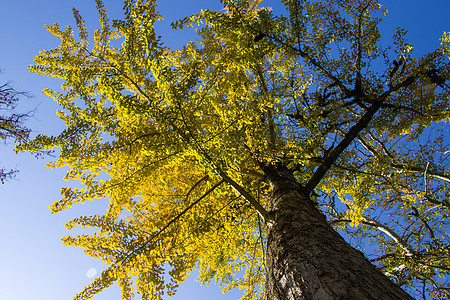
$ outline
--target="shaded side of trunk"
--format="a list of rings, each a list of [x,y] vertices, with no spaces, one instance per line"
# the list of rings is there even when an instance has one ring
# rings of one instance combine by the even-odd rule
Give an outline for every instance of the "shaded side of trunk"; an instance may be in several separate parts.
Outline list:
[[[316,207],[309,197],[302,192],[302,186],[295,181],[291,171],[279,168],[266,171],[272,186],[272,202],[271,213],[274,219],[274,224],[268,229],[268,243],[266,269],[266,300],[310,299],[414,299],[398,287],[372,265],[361,252],[353,248],[326,222],[326,218]]]

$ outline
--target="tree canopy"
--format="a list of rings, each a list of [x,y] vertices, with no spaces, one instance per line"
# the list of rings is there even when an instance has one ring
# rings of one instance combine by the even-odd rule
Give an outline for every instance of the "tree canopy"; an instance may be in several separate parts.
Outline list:
[[[95,234],[63,237],[63,244],[85,248],[86,254],[103,260],[109,267],[78,295],[76,299],[88,299],[115,282],[121,287],[124,299],[132,299],[134,290],[146,300],[173,294],[193,268],[198,269],[203,283],[215,280],[227,290],[238,288],[245,290],[243,299],[260,299],[264,293],[267,228],[271,223],[271,191],[266,168],[281,166],[288,169],[332,225],[363,251],[384,274],[415,296],[449,297],[448,275],[450,270],[449,249],[449,115],[450,41],[448,33],[443,36],[441,48],[417,58],[404,29],[398,29],[392,40],[381,35],[378,27],[387,10],[374,0],[340,0],[320,1],[282,0],[283,8],[274,10],[257,0],[221,0],[224,9],[219,11],[205,10],[174,23],[174,29],[197,26],[198,39],[177,50],[167,48],[153,26],[161,19],[153,0],[125,0],[123,20],[109,20],[101,0],[96,0],[101,26],[91,38],[79,12],[73,9],[78,35],[68,26],[64,31],[56,23],[46,28],[61,40],[60,47],[39,53],[30,71],[64,80],[60,91],[46,89],[45,93],[62,107],[58,114],[68,127],[57,136],[40,135],[19,149],[26,151],[57,150],[58,158],[48,166],[52,168],[70,167],[65,178],[82,184],[61,188],[62,197],[50,207],[53,214],[94,199],[109,198],[109,208],[104,215],[82,216],[66,223],[68,230],[78,226],[96,228]]]

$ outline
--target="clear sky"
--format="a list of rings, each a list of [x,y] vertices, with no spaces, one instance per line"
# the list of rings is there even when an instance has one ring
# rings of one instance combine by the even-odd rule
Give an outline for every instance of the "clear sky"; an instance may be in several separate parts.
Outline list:
[[[52,216],[47,207],[60,197],[58,190],[68,184],[62,180],[66,170],[47,170],[44,164],[52,158],[37,159],[29,154],[13,154],[11,143],[0,147],[0,166],[20,169],[17,178],[0,186],[0,203],[1,207],[0,224],[0,300],[61,300],[70,299],[92,280],[87,275],[93,275],[91,268],[101,271],[102,264],[92,258],[85,256],[82,249],[63,246],[59,238],[70,233],[63,228],[65,221],[83,214],[100,213],[104,211],[106,203],[97,202]],[[44,29],[45,24],[59,23],[61,27],[74,24],[71,9],[74,5],[86,20],[90,32],[98,26],[94,0],[20,0],[16,1],[2,1],[0,23],[0,68],[4,71],[0,75],[0,84],[10,81],[17,90],[29,92],[32,97],[24,100],[20,107],[23,112],[36,108],[35,117],[27,124],[37,133],[56,134],[64,127],[55,114],[57,106],[40,92],[47,87],[57,88],[61,82],[29,73],[28,68],[38,51],[55,47],[59,41]],[[409,29],[408,39],[415,47],[416,56],[438,48],[443,31],[450,31],[450,0],[393,0],[382,2],[390,11],[382,26],[382,36],[389,39],[398,26]],[[169,31],[168,24],[172,21],[198,11],[202,8],[219,8],[219,0],[159,0],[159,7],[166,20],[161,26],[161,34],[169,46],[176,47],[192,38],[191,33]],[[190,277],[173,299],[238,299],[239,292],[223,295],[217,286],[202,287]],[[122,4],[120,0],[105,0],[106,7],[112,17],[120,16]],[[120,299],[119,288],[112,287],[93,299]],[[267,0],[262,3],[266,6],[279,5],[280,0]]]

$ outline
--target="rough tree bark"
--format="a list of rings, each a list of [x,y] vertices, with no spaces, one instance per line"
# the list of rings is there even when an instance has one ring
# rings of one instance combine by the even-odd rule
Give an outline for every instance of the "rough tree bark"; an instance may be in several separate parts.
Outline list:
[[[265,170],[272,187],[272,201],[270,211],[274,222],[268,231],[268,243],[266,269],[266,300],[310,299],[414,299],[392,282],[369,262],[361,252],[351,247],[326,221],[325,217],[305,193],[303,188],[294,178],[292,172],[286,168],[277,166]]]

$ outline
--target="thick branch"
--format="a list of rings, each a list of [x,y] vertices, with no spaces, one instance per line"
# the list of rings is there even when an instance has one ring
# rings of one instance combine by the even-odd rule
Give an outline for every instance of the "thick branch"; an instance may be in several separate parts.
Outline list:
[[[386,225],[379,222],[378,221],[366,218],[363,218],[361,221],[362,224],[373,227],[389,236],[398,246],[404,250],[407,256],[411,256],[415,253],[413,251],[408,244],[404,242],[402,238],[394,231],[389,227]],[[349,223],[352,221],[348,219],[341,219],[339,220],[335,220],[330,223]]]
[[[379,222],[375,220],[365,218],[362,220],[362,224],[374,227],[376,228],[387,235],[399,245],[405,252],[407,256],[411,256],[413,255],[413,251],[408,244],[404,242],[402,238],[394,231],[389,227],[386,225]]]
[[[371,120],[375,114],[381,107],[384,101],[391,93],[411,84],[416,78],[415,76],[411,76],[402,82],[392,87],[387,91],[382,94],[372,105],[355,125],[351,127],[347,133],[344,138],[331,152],[328,156],[318,168],[314,174],[308,182],[305,187],[305,191],[309,193],[314,189],[323,177],[339,156],[357,136],[368,124]]]
[[[309,193],[313,190],[324,176],[329,169],[339,156],[348,146],[354,139],[368,124],[377,111],[380,109],[382,101],[377,102],[370,107],[368,109],[361,119],[353,126],[350,129],[347,133],[344,138],[331,152],[328,156],[318,168],[314,174],[308,182],[305,187],[306,192]]]
[[[397,170],[424,174],[440,179],[446,181],[450,183],[450,177],[442,172],[434,170],[427,169],[423,167],[413,165],[409,165],[397,163],[392,162],[392,155],[389,154],[389,157],[385,157],[389,160],[390,160],[389,165]],[[357,138],[367,150],[373,155],[379,159],[385,156],[377,152],[376,149],[371,146],[361,138]],[[383,150],[388,154],[387,150]]]
[[[422,173],[442,180],[446,181],[450,183],[450,176],[447,175],[442,172],[437,171],[428,169],[429,170],[425,170],[425,168],[416,166],[412,166],[400,164],[391,163],[391,166],[399,170],[405,171],[418,173]]]
[[[255,209],[266,224],[271,223],[271,218],[270,220],[269,214],[265,208],[261,206],[261,204],[250,194],[241,186],[233,180],[221,170],[219,168],[218,173],[222,180],[229,184],[232,188],[236,191]]]

